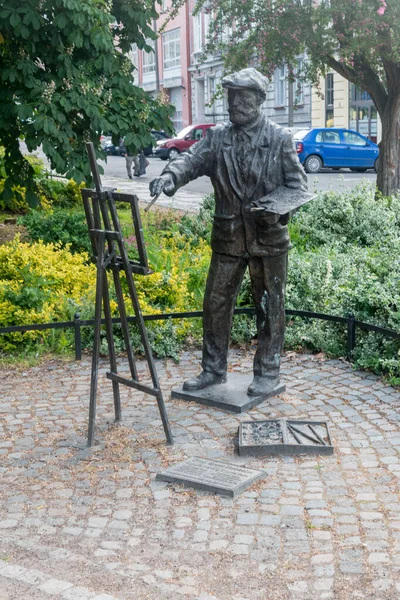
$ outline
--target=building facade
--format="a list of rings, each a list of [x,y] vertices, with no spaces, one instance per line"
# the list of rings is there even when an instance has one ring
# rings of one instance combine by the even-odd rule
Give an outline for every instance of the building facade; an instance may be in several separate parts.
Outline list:
[[[137,69],[137,82],[145,91],[156,97],[162,88],[168,96],[171,104],[176,108],[173,117],[174,128],[178,131],[192,122],[191,84],[189,70],[190,57],[188,49],[190,44],[189,35],[189,8],[186,3],[179,11],[176,17],[167,23],[165,30],[162,30],[156,42],[150,39],[146,41],[153,51],[146,52],[135,49],[133,55],[133,61]],[[160,16],[154,25],[154,29],[157,33],[165,22],[168,9],[168,2],[164,0]]]
[[[224,74],[223,61],[221,56],[209,56],[204,60],[202,54],[202,50],[205,45],[210,22],[211,15],[206,13],[192,15],[196,0],[190,0],[189,4],[191,17],[190,24],[191,29],[190,34],[190,71],[192,78],[192,108],[193,122],[222,123],[229,121],[227,101],[226,96],[220,92],[215,95]],[[266,100],[262,107],[267,117],[283,126],[291,126],[294,130],[307,128],[311,127],[311,87],[297,81],[292,84],[288,83],[288,68],[284,66],[276,71],[269,84]],[[228,41],[233,29],[228,28],[221,34]],[[299,57],[294,71],[301,70],[303,58]],[[291,84],[292,90],[288,90]]]
[[[154,50],[150,53],[133,49],[132,60],[137,68],[136,79],[138,84],[153,96],[157,95],[162,88],[167,94],[171,103],[175,108],[173,121],[176,132],[192,123],[224,123],[229,121],[227,98],[220,90],[219,85],[224,74],[223,61],[221,56],[208,56],[205,60],[202,52],[206,41],[211,15],[204,12],[193,16],[195,0],[189,0],[180,9],[175,18],[167,23],[162,30],[168,10],[170,0],[163,0],[161,13],[154,27],[155,31],[161,31],[157,42],[148,39],[148,45]],[[312,95],[310,86],[301,84],[297,81],[293,84],[288,84],[287,69],[284,65],[276,71],[268,86],[267,98],[263,106],[264,113],[271,119],[284,126],[290,126],[295,130],[311,127],[311,101]],[[228,40],[233,30],[229,28],[221,34]],[[302,57],[299,58],[295,69],[301,69]]]
[[[335,72],[327,73],[326,78],[320,80],[320,94],[314,89],[312,93],[312,127],[343,127],[357,131],[375,143],[379,143],[381,136],[381,123],[372,99],[368,93],[363,91]]]

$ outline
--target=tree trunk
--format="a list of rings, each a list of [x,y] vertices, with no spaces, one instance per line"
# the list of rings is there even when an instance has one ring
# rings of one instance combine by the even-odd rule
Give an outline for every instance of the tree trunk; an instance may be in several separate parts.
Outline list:
[[[384,111],[381,115],[382,127],[382,138],[380,145],[379,163],[377,181],[377,189],[385,196],[389,196],[400,190],[400,94],[393,97],[389,97]]]

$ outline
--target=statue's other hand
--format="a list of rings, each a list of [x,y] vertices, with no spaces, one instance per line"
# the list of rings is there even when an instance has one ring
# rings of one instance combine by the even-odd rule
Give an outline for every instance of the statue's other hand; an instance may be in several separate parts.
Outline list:
[[[151,196],[155,196],[160,194],[163,192],[168,195],[172,195],[175,191],[175,183],[171,174],[167,173],[151,181],[149,187]]]

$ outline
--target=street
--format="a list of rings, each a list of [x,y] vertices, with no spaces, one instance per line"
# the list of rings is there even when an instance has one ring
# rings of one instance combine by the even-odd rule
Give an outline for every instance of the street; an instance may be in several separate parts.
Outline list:
[[[375,183],[376,179],[376,174],[371,170],[365,173],[356,173],[352,172],[348,169],[342,169],[339,171],[334,171],[330,169],[324,169],[317,175],[308,175],[309,190],[328,190],[333,189],[338,190],[344,187],[350,189],[364,180]],[[124,158],[117,156],[108,156],[107,163],[102,162],[104,170],[104,177],[111,178],[126,179],[127,177]],[[168,163],[156,157],[147,157],[150,163],[147,169],[146,176],[142,176],[139,181],[150,180],[158,176]],[[212,186],[208,177],[202,177],[190,183],[185,187],[187,191],[204,194],[212,193]]]
[[[168,163],[156,157],[147,157],[150,163],[147,169],[146,175],[130,180],[127,176],[124,157],[118,156],[108,156],[107,162],[103,161],[99,163],[104,169],[102,180],[104,186],[116,188],[120,191],[134,193],[138,196],[140,201],[144,203],[149,203],[151,199],[149,191],[149,184],[151,180],[159,176]],[[336,190],[351,189],[363,181],[367,181],[374,186],[376,179],[376,175],[372,170],[362,174],[353,172],[348,169],[342,169],[338,171],[324,169],[317,175],[308,175],[308,183],[309,191]],[[213,192],[211,183],[208,177],[200,177],[179,190],[171,199],[163,195],[156,201],[159,206],[168,207],[189,212],[197,212],[204,196]],[[34,152],[47,163],[46,159],[41,151]],[[22,152],[27,153],[25,144],[21,143]]]
[[[101,162],[104,169],[103,184],[123,190],[136,193],[143,202],[150,202],[150,196],[148,187],[151,180],[159,176],[167,164],[167,162],[155,157],[147,157],[150,163],[147,169],[146,175],[132,181],[128,179],[126,171],[124,158],[117,156],[108,156],[107,163]],[[352,172],[348,169],[343,169],[339,171],[324,169],[317,175],[308,175],[308,183],[309,191],[335,190],[350,189],[365,180],[372,185],[376,182],[376,175],[372,170],[362,174]],[[211,183],[208,177],[200,177],[179,190],[173,198],[169,198],[164,195],[157,200],[158,205],[171,207],[192,212],[196,212],[204,196],[213,191]]]

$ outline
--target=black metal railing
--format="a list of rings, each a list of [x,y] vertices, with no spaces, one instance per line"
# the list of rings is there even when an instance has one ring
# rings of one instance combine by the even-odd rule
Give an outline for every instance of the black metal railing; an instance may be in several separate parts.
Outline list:
[[[328,321],[346,325],[347,331],[347,357],[351,358],[356,345],[356,328],[366,331],[371,331],[384,336],[396,339],[400,339],[400,333],[375,325],[356,320],[353,314],[343,317],[321,313],[306,311],[288,309],[285,311],[287,316],[291,316]],[[61,329],[74,328],[74,338],[75,360],[81,360],[82,355],[81,332],[81,327],[94,326],[94,319],[81,320],[79,313],[76,313],[74,320],[62,322],[2,327],[0,329],[0,334],[29,331],[37,331],[49,329]],[[151,321],[202,317],[203,311],[193,311],[191,312],[167,313],[148,315],[143,315],[144,321]],[[234,311],[237,314],[242,314],[255,315],[255,308],[239,308]],[[128,321],[132,323],[136,321],[136,317],[128,317]],[[113,318],[112,322],[116,324],[121,322],[119,318]]]

